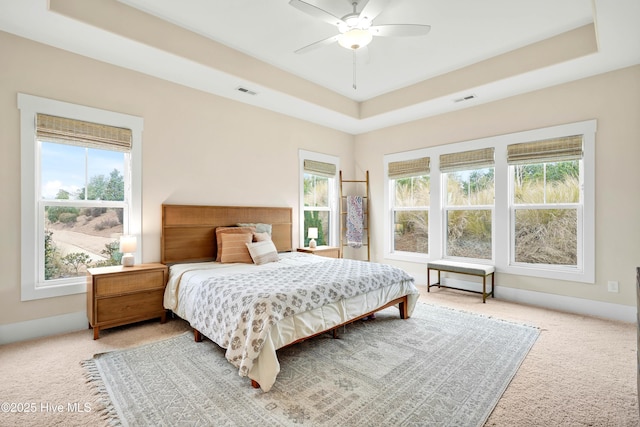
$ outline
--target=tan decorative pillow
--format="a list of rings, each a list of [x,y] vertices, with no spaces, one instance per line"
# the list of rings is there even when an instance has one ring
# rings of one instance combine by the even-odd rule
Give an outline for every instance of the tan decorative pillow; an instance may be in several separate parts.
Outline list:
[[[253,263],[253,260],[246,245],[252,242],[253,233],[224,233],[221,235],[222,243],[222,248],[221,263]]]
[[[221,262],[222,246],[222,240],[221,238],[222,234],[231,233],[252,233],[256,232],[255,227],[216,227],[215,231],[216,235],[217,248],[216,257],[216,262]]]
[[[256,265],[260,265],[265,264],[271,262],[275,262],[279,261],[279,259],[276,248],[271,240],[266,240],[253,243],[246,243],[246,247],[247,247],[251,257]]]
[[[266,232],[257,232],[253,234],[253,240],[254,242],[269,241],[271,240],[271,236]]]

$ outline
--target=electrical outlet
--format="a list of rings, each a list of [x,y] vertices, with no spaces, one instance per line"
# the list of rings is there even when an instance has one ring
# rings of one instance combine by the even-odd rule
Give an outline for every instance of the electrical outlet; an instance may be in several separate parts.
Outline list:
[[[608,281],[608,291],[611,292],[615,292],[615,293],[619,292],[619,285],[617,281]]]

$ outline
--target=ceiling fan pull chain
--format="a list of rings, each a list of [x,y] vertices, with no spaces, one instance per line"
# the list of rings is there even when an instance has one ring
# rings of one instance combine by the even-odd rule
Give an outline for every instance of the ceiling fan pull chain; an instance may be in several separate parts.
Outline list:
[[[356,49],[353,49],[353,89],[355,90],[357,89],[356,80]]]

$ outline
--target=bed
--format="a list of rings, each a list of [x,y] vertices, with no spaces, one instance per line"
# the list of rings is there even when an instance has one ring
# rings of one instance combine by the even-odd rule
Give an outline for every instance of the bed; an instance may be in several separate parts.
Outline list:
[[[398,306],[400,318],[406,319],[411,315],[419,294],[410,275],[399,269],[385,264],[325,257],[292,251],[292,209],[277,207],[241,207],[178,205],[162,205],[161,259],[170,269],[164,300],[165,307],[191,324],[197,342],[203,335],[226,350],[225,357],[238,369],[239,375],[248,377],[254,387],[259,387],[265,392],[271,389],[280,370],[277,354],[278,349],[326,332],[335,332],[343,325],[370,316],[377,311],[392,306]]]

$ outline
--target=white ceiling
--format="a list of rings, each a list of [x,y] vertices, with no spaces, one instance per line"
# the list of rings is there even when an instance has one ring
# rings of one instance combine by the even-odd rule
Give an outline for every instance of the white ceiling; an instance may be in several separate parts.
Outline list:
[[[460,94],[453,93],[363,119],[353,117],[290,94],[235,77],[213,67],[195,63],[122,36],[47,10],[48,0],[0,0],[0,29],[33,40],[182,84],[355,134],[518,94],[640,63],[640,0],[390,0],[373,24],[411,23],[432,25],[427,36],[396,38],[376,37],[365,51],[358,51],[357,68],[357,90],[352,89],[353,58],[350,51],[335,44],[303,54],[295,54],[294,50],[337,33],[337,29],[290,6],[287,0],[117,0],[123,3],[202,35],[357,102],[362,102],[531,44],[593,22],[597,25],[598,53],[468,89],[479,97],[466,105],[456,105],[451,100]],[[351,12],[350,0],[306,0],[338,16]],[[258,92],[258,96],[248,97],[233,90],[239,85],[245,85]]]
[[[289,5],[287,0],[118,0],[174,23],[358,101],[363,101],[382,94],[471,64],[593,22],[591,0],[448,0],[389,0],[384,10],[374,21],[374,25],[387,24],[427,24],[433,27],[427,36],[407,37],[376,37],[364,52],[357,52],[357,91],[352,88],[353,52],[335,44],[302,54],[295,54],[294,50],[339,33],[336,27],[312,17]],[[340,17],[352,12],[351,0],[305,0]]]

